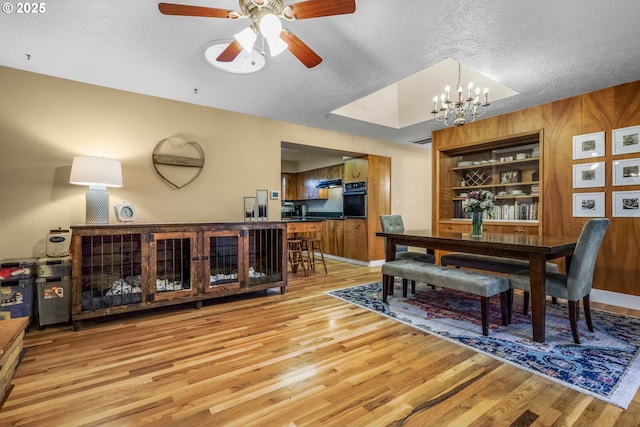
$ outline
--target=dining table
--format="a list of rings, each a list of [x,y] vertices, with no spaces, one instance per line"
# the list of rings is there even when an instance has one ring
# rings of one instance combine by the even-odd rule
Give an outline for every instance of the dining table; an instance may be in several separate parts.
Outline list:
[[[577,237],[495,233],[484,233],[480,236],[473,236],[469,233],[459,233],[428,229],[418,229],[396,232],[377,232],[375,235],[386,239],[385,250],[385,261],[395,260],[396,245],[403,245],[452,252],[461,252],[525,260],[529,260],[530,283],[530,293],[532,320],[532,339],[537,342],[545,342],[546,292],[546,261],[564,257],[568,271],[577,241]]]

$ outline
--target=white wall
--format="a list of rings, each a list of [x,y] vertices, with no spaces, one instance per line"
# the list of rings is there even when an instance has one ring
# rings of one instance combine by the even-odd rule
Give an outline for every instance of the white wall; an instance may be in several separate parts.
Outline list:
[[[4,197],[0,207],[0,259],[30,256],[44,256],[45,236],[50,229],[84,223],[85,187],[68,184],[71,161],[74,155],[96,155],[122,160],[124,187],[109,190],[112,204],[125,200],[136,205],[139,222],[241,221],[243,197],[255,195],[256,189],[280,190],[280,141],[291,141],[306,145],[392,157],[392,212],[403,214],[407,228],[429,228],[431,219],[431,151],[427,149],[317,129],[126,92],[0,67],[0,180]],[[205,168],[194,182],[179,190],[172,188],[156,174],[151,159],[154,146],[172,135],[199,142],[205,153]],[[269,219],[278,220],[280,216],[280,200],[269,200]]]

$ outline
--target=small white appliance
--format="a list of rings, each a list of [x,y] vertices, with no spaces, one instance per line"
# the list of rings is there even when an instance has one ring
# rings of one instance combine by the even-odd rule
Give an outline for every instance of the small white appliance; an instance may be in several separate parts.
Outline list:
[[[71,234],[69,230],[64,230],[60,228],[56,230],[52,230],[47,234],[46,249],[46,253],[48,257],[65,257],[69,255],[70,244]]]

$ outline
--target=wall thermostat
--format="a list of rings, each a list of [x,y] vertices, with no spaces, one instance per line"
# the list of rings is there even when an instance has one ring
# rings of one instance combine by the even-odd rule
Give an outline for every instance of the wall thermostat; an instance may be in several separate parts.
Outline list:
[[[117,220],[120,222],[134,222],[136,218],[135,208],[134,208],[133,204],[124,202],[115,205],[114,207]]]

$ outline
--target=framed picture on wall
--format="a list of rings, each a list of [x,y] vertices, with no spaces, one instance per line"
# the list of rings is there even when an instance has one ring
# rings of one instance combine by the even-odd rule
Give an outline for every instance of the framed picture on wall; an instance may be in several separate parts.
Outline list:
[[[280,191],[276,190],[271,190],[270,195],[270,199],[274,200],[278,200],[280,197]]]
[[[613,186],[628,185],[640,185],[640,158],[634,158],[636,159],[618,160],[613,160]]]
[[[573,138],[573,159],[583,159],[588,158],[601,157],[605,155],[605,131],[575,136]]]
[[[573,165],[573,188],[580,188],[603,187],[605,186],[605,162],[597,162],[595,163],[589,163]]]
[[[613,154],[615,155],[619,154],[636,153],[640,153],[640,126],[632,126],[613,130]]]
[[[248,222],[256,220],[256,197],[244,197],[244,221]]]
[[[605,192],[599,192],[597,193],[573,193],[573,217],[605,217]]]
[[[612,193],[613,201],[613,217],[640,217],[640,191],[621,191]]]
[[[268,190],[256,190],[257,210],[257,221],[267,221],[268,217],[267,211],[268,201]]]

